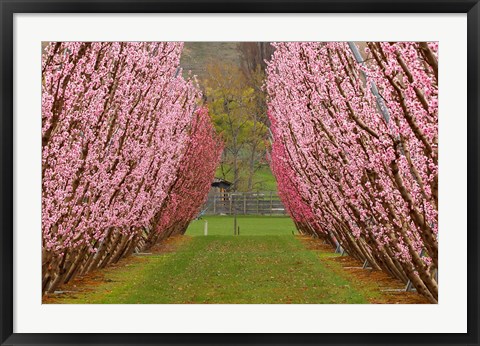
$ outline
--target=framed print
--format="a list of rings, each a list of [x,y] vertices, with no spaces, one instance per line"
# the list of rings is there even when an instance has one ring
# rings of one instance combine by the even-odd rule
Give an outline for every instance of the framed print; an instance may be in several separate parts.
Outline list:
[[[478,345],[478,187],[479,1],[245,1],[147,1],[35,1],[2,1],[1,88],[2,92],[1,213],[1,345],[46,344],[419,344]]]

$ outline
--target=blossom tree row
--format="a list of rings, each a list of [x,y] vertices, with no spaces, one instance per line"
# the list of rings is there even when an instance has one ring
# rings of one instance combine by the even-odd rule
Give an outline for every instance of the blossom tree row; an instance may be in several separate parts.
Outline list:
[[[181,221],[182,228],[170,233],[182,233],[206,197],[221,150],[205,109],[199,106],[199,91],[192,82],[184,79],[180,74],[179,59],[183,44],[171,42],[144,43],[100,42],[65,42],[48,44],[42,63],[42,257],[43,273],[42,292],[50,291],[77,275],[115,262],[139,248],[153,245],[152,240],[170,232],[171,222]],[[175,204],[182,214],[175,213],[170,204]],[[189,189],[190,199],[185,199],[185,189]],[[197,167],[202,160],[208,160],[203,167]]]
[[[272,168],[277,179],[281,196],[290,214],[301,232],[321,237],[335,246],[339,244],[351,255],[406,282],[410,281],[417,290],[432,302],[438,301],[438,288],[436,277],[438,262],[438,46],[434,43],[399,42],[395,43],[369,42],[363,45],[363,55],[355,57],[348,43],[275,43],[276,50],[268,67],[267,89],[269,97],[268,105],[274,142],[272,148]]]
[[[219,164],[224,147],[223,142],[216,133],[213,127],[207,107],[202,107],[197,112],[197,116],[193,119],[190,140],[178,171],[176,179],[165,202],[156,215],[152,223],[152,230],[144,240],[148,247],[167,237],[174,235],[184,234],[191,220],[197,216],[201,207],[205,204],[216,169]]]

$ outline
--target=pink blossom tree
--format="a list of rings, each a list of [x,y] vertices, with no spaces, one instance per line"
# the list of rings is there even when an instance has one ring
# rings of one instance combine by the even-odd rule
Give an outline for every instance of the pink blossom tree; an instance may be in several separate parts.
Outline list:
[[[179,169],[188,160],[185,155],[193,138],[199,134],[192,128],[200,122],[196,110],[199,92],[192,82],[184,80],[180,74],[179,59],[182,48],[182,43],[65,42],[48,44],[42,64],[42,214],[43,254],[43,291],[51,290],[74,276],[109,264],[132,252],[165,204],[178,176]],[[207,130],[200,135],[213,136]]]
[[[272,167],[279,183],[280,192],[294,220],[308,220],[309,227],[302,226],[302,231],[338,241],[349,254],[361,260],[367,260],[375,268],[384,270],[405,281],[410,280],[417,290],[433,302],[437,301],[438,287],[433,275],[437,269],[438,191],[438,46],[434,43],[367,43],[365,51],[365,64],[358,64],[346,43],[278,43],[268,69],[269,114],[274,128],[274,144],[272,154]],[[388,112],[381,112],[380,107],[385,107]],[[374,95],[377,88],[379,96]]]
[[[189,224],[199,213],[201,208],[205,203],[223,150],[223,142],[217,135],[211,121],[207,107],[203,107],[196,111],[194,119],[191,126],[189,142],[181,164],[178,170],[175,182],[164,204],[152,221],[152,231],[146,240],[146,244],[156,244],[158,240],[174,235],[184,234]]]

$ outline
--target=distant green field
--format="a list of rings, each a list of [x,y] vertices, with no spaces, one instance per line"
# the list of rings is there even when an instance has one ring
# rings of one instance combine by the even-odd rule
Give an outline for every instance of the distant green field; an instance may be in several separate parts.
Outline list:
[[[276,191],[277,189],[277,185],[276,180],[268,165],[266,165],[258,170],[255,174],[254,181],[254,185],[256,184],[258,186],[258,190],[265,191]]]
[[[297,234],[295,226],[291,219],[285,216],[237,216],[237,224],[240,228],[240,236],[245,235],[292,235],[292,231]],[[195,236],[204,235],[204,229],[205,219],[208,223],[208,235],[233,235],[233,216],[205,216],[200,220],[194,220],[190,225],[185,235]]]
[[[253,180],[253,187],[254,191],[277,191],[277,185],[276,180],[269,166],[266,164],[255,172]],[[245,175],[245,171],[240,171],[240,179],[238,189],[238,191],[246,191],[247,178]],[[223,178],[229,181],[233,181],[233,171],[231,171]],[[219,167],[216,172],[216,176],[222,178],[221,168]]]

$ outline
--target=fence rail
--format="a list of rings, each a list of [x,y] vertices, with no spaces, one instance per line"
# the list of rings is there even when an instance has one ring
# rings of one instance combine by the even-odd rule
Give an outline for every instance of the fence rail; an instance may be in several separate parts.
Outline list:
[[[232,215],[236,213],[238,215],[285,215],[286,213],[285,209],[277,193],[272,191],[266,192],[220,192],[210,193],[207,201],[203,209],[206,209],[205,214],[212,215]]]

